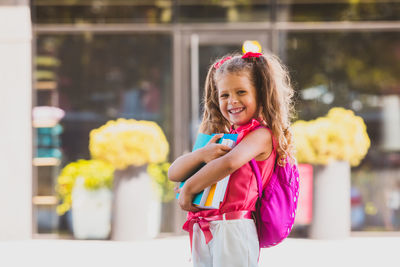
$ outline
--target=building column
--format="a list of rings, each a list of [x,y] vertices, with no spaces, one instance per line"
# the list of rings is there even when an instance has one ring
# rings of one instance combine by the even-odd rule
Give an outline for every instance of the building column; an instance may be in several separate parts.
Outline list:
[[[382,96],[382,124],[383,146],[384,151],[399,151],[400,149],[400,96],[392,94],[394,95],[388,95]]]
[[[3,0],[0,4],[0,129],[1,133],[0,140],[0,240],[13,240],[30,239],[32,235],[32,129],[31,125],[32,93],[32,29],[29,2],[28,0]]]

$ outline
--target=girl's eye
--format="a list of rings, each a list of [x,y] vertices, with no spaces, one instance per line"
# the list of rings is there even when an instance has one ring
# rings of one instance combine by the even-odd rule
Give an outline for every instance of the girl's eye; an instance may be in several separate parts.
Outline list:
[[[227,98],[228,96],[228,94],[224,94],[220,95],[220,98]]]
[[[241,90],[237,92],[239,93],[238,94],[242,95],[246,93],[246,91],[245,90]]]

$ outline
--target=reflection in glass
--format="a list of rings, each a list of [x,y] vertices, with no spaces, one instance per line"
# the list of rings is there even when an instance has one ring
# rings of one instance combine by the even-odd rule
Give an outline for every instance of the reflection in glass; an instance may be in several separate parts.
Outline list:
[[[281,54],[289,68],[298,93],[298,100],[296,109],[299,119],[309,120],[325,114],[332,106],[340,106],[351,109],[364,119],[371,142],[371,148],[360,166],[352,169],[353,202],[354,230],[394,230],[394,225],[398,225],[400,218],[395,223],[391,221],[390,214],[395,212],[388,203],[393,203],[390,196],[400,193],[392,192],[395,185],[400,183],[400,144],[393,135],[399,132],[400,117],[394,114],[400,114],[400,78],[398,74],[400,70],[400,37],[397,32],[361,32],[331,33],[311,32],[303,33],[282,32],[280,38],[287,45],[281,45],[282,49]]]
[[[400,44],[400,37],[396,32],[378,33],[369,32],[361,33],[284,33],[280,35],[282,40],[286,40],[286,45],[281,52],[290,68],[293,79],[300,90],[298,96],[304,99],[306,104],[301,106],[299,116],[306,119],[325,114],[330,107],[340,105],[360,112],[366,109],[380,106],[375,97],[384,94],[399,93],[398,88],[400,81],[398,74],[400,69],[398,62],[400,58],[399,48]]]
[[[37,172],[38,182],[37,191],[37,195],[42,196],[50,196],[54,194],[55,177],[57,177],[59,171],[57,167],[53,166],[43,166],[39,168],[38,169],[38,174]]]
[[[81,34],[41,34],[37,36],[37,56],[59,62],[56,67],[47,67],[43,64],[37,64],[37,72],[51,72],[51,76],[39,76],[36,84],[52,83],[51,89],[36,90],[37,104],[48,104],[48,92],[55,92],[56,101],[52,103],[65,111],[65,116],[60,122],[63,128],[61,139],[62,162],[60,168],[71,161],[90,158],[88,148],[89,134],[92,129],[97,128],[110,120],[121,117],[155,121],[162,127],[170,142],[172,133],[171,84],[172,69],[171,54],[171,36],[163,34],[138,34],[134,35],[96,34],[86,32]],[[56,226],[57,218],[53,206],[47,208],[37,206],[37,217],[38,229],[39,233],[53,231]],[[38,178],[39,194],[53,195],[54,185],[57,170],[41,167],[38,172]],[[65,229],[67,216],[63,216],[59,224],[60,229]]]
[[[55,209],[55,205],[36,205],[33,210],[33,212],[37,221],[37,233],[44,234],[52,234],[56,233],[57,226],[59,222],[57,213],[56,213]]]
[[[62,140],[66,162],[89,157],[88,148],[88,135],[91,129],[99,127],[108,120],[120,117],[156,121],[163,127],[167,134],[170,134],[170,112],[169,107],[170,99],[171,59],[170,55],[171,39],[169,35],[146,34],[140,35],[94,35],[90,33],[85,33],[81,35],[38,35],[38,54],[51,45],[54,55],[61,62],[57,72],[57,79],[59,98],[59,107],[65,111],[66,115],[61,122],[65,128]]]
[[[400,20],[400,2],[395,0],[381,1],[359,0],[361,1],[341,0],[324,0],[320,1],[300,0],[277,0],[277,12],[276,16],[278,21],[294,21],[298,22],[309,21],[375,21],[379,20],[392,21]]]
[[[400,2],[395,0],[380,1],[362,0],[358,1],[344,0],[324,0],[320,1],[300,0],[281,0],[275,1],[251,0],[241,1],[227,0],[223,1],[207,0],[165,0],[161,1],[151,0],[146,1],[124,0],[113,1],[109,0],[102,1],[90,0],[71,1],[67,0],[34,0],[32,6],[34,22],[42,24],[63,23],[71,24],[90,23],[150,23],[199,22],[245,22],[276,21],[293,21],[297,22],[312,21],[394,21],[400,20]]]
[[[177,0],[177,10],[178,22],[247,22],[268,21],[270,20],[271,8],[269,1],[260,1],[256,0],[242,1],[235,1],[231,0],[225,1],[215,1],[209,0],[205,1],[197,0]]]
[[[50,23],[133,23],[170,23],[173,18],[173,0],[167,0],[159,1],[153,0],[140,1],[130,0],[120,0],[116,1],[112,0],[99,1],[93,0],[81,0],[77,1],[63,0],[35,0],[32,5],[33,11],[33,18],[34,22],[43,24]]]

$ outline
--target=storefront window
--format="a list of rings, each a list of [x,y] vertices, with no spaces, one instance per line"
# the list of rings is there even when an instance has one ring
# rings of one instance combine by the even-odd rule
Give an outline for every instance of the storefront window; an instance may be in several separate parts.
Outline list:
[[[151,0],[147,1],[125,0],[114,1],[110,0],[99,1],[93,0],[72,1],[66,0],[32,0],[34,22],[44,24],[65,23],[69,24],[74,23],[160,23],[187,22],[238,22],[285,21],[303,22],[309,21],[397,21],[400,17],[400,4],[397,0],[378,1],[362,0],[358,1],[344,0],[324,0],[320,1],[300,0],[288,0],[268,1],[253,0],[243,1],[227,0],[223,1],[207,0],[203,1],[197,0],[165,0],[161,1]]]
[[[47,24],[62,23],[72,24],[97,23],[170,23],[173,18],[173,0],[167,0],[159,1],[153,0],[140,1],[132,0],[120,0],[116,1],[112,0],[99,1],[93,0],[82,0],[78,1],[62,0],[34,0],[32,6],[33,17],[35,23]]]
[[[65,112],[65,116],[60,121],[58,128],[59,139],[54,139],[54,132],[57,128],[37,128],[37,157],[50,157],[46,154],[54,151],[62,154],[57,156],[51,155],[61,161],[50,166],[43,165],[37,168],[37,196],[49,196],[54,195],[55,180],[61,168],[71,162],[80,159],[89,159],[89,134],[92,129],[100,127],[109,120],[120,118],[132,118],[138,120],[148,120],[157,122],[164,131],[172,146],[172,92],[171,79],[172,75],[171,36],[164,34],[96,34],[88,32],[83,32],[79,34],[40,34],[36,37],[37,41],[37,51],[35,59],[36,67],[35,76],[36,80],[36,106],[56,106]],[[54,203],[46,207],[42,204],[35,209],[39,233],[54,232],[57,222]],[[66,227],[65,218],[61,218],[59,228]],[[46,145],[49,138],[51,147]],[[39,197],[40,202],[46,198]]]
[[[90,157],[88,148],[89,132],[110,120],[121,117],[156,121],[162,128],[172,146],[174,138],[178,145],[182,134],[173,133],[173,82],[184,85],[177,89],[192,92],[190,71],[173,75],[173,69],[182,68],[180,59],[173,63],[173,52],[183,47],[176,58],[183,58],[190,53],[185,35],[228,30],[233,34],[245,38],[242,34],[256,25],[258,31],[268,33],[268,49],[275,50],[288,66],[298,97],[296,107],[299,119],[309,120],[325,114],[331,107],[341,106],[352,110],[364,119],[371,142],[370,150],[360,166],[352,169],[352,230],[400,230],[400,64],[400,38],[398,32],[400,17],[400,2],[395,0],[372,1],[330,0],[311,1],[307,0],[223,0],[151,0],[147,1],[129,0],[31,0],[32,16],[35,32],[35,95],[33,101],[36,106],[54,106],[66,111],[57,129],[44,126],[35,126],[35,170],[34,201],[38,234],[54,232],[57,227],[65,230],[67,223],[64,216],[60,221],[55,211],[57,200],[54,190],[55,179],[64,165],[78,159]],[[199,92],[193,95],[201,101],[206,70],[212,59],[233,51],[240,51],[241,40],[237,45],[228,38],[228,43],[198,43]],[[335,22],[318,24],[318,29],[312,31],[313,23],[272,23],[268,22]],[[175,129],[189,132],[185,117]],[[181,111],[191,114],[191,104],[185,104]],[[342,23],[347,27],[344,32],[333,28]],[[235,29],[226,23],[244,23]],[[187,147],[182,146],[173,149],[185,151]],[[55,32],[55,28],[71,32]],[[367,28],[359,30],[364,21]],[[375,26],[382,27],[383,31],[377,31]],[[296,31],[286,31],[287,27]],[[112,26],[113,32],[107,26]]]
[[[249,22],[268,21],[270,20],[271,8],[270,1],[260,1],[256,0],[242,1],[236,1],[232,0],[224,1],[217,1],[209,0],[205,1],[197,0],[177,0],[177,10],[178,22]]]
[[[332,106],[341,106],[352,110],[364,119],[371,142],[370,150],[360,166],[352,169],[352,179],[353,209],[358,208],[353,223],[353,230],[399,230],[400,220],[398,213],[400,209],[400,188],[400,128],[400,79],[398,75],[400,68],[399,62],[400,58],[400,38],[397,32],[385,32],[303,33],[282,32],[280,37],[286,44],[281,52],[290,69],[293,80],[298,91],[297,111],[299,119],[312,119],[325,114]]]
[[[382,1],[378,1],[362,0],[358,1],[344,0],[324,0],[320,1],[300,0],[278,0],[277,15],[277,20],[282,21],[293,21],[297,22],[310,21],[375,21],[379,20],[390,21],[395,21],[400,19],[400,3],[394,0]]]
[[[157,121],[169,137],[171,133],[171,112],[170,108],[171,98],[171,39],[169,35],[152,34],[132,35],[94,34],[86,32],[81,34],[71,35],[39,35],[37,42],[39,56],[50,49],[59,62],[57,73],[58,106],[66,112],[65,116],[61,122],[64,128],[62,143],[64,147],[64,161],[73,161],[79,158],[88,158],[88,135],[90,130],[100,126],[108,120],[121,117]],[[45,102],[42,98],[38,96],[38,103]]]

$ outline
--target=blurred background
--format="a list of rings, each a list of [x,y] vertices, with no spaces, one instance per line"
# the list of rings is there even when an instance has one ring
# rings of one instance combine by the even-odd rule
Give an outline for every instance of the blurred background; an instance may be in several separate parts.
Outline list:
[[[351,208],[349,218],[350,232],[365,234],[373,232],[383,235],[400,232],[400,1],[394,0],[195,0],[0,0],[0,128],[2,132],[0,155],[0,212],[4,219],[0,220],[0,239],[37,238],[54,238],[111,239],[108,231],[100,237],[74,235],[71,211],[67,208],[63,213],[56,209],[60,203],[59,178],[61,170],[67,165],[80,159],[90,160],[90,131],[118,118],[154,121],[161,127],[169,144],[168,163],[192,148],[201,114],[202,90],[208,66],[217,58],[234,51],[241,52],[244,40],[255,40],[267,51],[277,54],[288,67],[296,93],[296,120],[311,120],[324,115],[333,107],[342,107],[352,111],[364,120],[371,143],[368,152],[359,165],[351,168],[351,186],[347,200]],[[167,182],[159,181],[166,177],[159,170],[157,207],[152,220],[156,222],[151,237],[183,234],[181,228],[186,215],[179,210]],[[308,182],[303,184],[302,213],[291,235],[307,237],[312,223],[313,187],[312,169]]]

